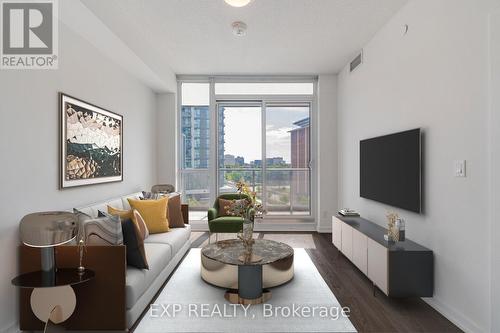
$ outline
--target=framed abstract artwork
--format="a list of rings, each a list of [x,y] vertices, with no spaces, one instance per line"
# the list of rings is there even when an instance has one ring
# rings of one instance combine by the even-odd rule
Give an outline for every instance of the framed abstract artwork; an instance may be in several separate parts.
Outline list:
[[[102,183],[123,181],[123,116],[62,93],[60,94],[60,188],[65,188]]]

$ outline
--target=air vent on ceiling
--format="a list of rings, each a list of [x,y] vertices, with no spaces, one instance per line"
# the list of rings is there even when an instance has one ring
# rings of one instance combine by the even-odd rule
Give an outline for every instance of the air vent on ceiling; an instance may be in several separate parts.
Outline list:
[[[350,72],[352,72],[359,66],[363,63],[363,52],[361,51],[356,57],[355,59],[351,61],[350,66]]]

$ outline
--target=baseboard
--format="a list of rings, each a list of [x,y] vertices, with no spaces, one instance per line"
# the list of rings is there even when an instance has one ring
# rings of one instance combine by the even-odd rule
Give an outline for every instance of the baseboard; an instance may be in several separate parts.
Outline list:
[[[261,231],[271,231],[275,232],[296,231],[317,231],[316,223],[312,222],[286,223],[287,222],[267,223],[263,223],[255,222],[254,227],[254,231],[258,232]],[[197,232],[208,232],[208,226],[206,221],[190,221],[191,230]],[[325,231],[323,232],[332,232],[330,231]]]
[[[5,327],[0,329],[0,332],[11,333],[20,333],[21,331],[19,329],[19,323],[17,322],[15,322],[9,326]]]
[[[316,231],[316,223],[307,222],[295,223],[262,223],[256,222],[254,226],[254,231],[258,232],[261,231],[273,231],[277,232],[286,231]]]
[[[422,298],[422,300],[428,304],[433,308],[458,327],[465,332],[470,333],[484,333],[488,332],[488,331],[480,327],[464,315],[433,297],[434,298]]]
[[[327,223],[326,225],[320,225],[318,226],[316,231],[319,233],[332,233],[332,227],[331,223]]]

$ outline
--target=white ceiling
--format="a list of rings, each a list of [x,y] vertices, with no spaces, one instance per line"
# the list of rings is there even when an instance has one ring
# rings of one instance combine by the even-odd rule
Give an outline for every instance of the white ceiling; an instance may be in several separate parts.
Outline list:
[[[178,74],[306,74],[337,73],[408,0],[253,0],[247,7],[237,8],[229,6],[222,0],[83,0],[84,4],[121,39],[154,71],[161,76],[172,71]],[[242,37],[233,36],[230,24],[237,20],[244,21],[248,26],[247,36]]]

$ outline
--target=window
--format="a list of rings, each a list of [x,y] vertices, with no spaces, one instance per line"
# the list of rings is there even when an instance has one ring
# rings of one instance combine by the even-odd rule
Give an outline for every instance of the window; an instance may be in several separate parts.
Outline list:
[[[215,94],[218,95],[312,95],[314,91],[314,84],[309,82],[307,83],[215,83]]]
[[[220,193],[236,192],[236,182],[244,179],[257,194],[257,198],[261,201],[268,213],[264,221],[282,219],[312,220],[313,214],[312,180],[314,171],[310,168],[311,148],[312,119],[314,98],[314,79],[309,82],[236,82],[215,82],[214,78],[210,83],[181,82],[180,134],[180,166],[179,170],[181,190],[195,216],[206,219],[206,211]],[[210,89],[214,92],[213,105],[210,105]]]
[[[209,174],[210,152],[210,124],[209,101],[209,83],[183,83],[181,90],[182,105],[181,106],[181,127],[180,131],[181,135],[180,146],[180,178],[179,182],[184,199],[189,204],[191,209],[197,210],[202,210],[208,208],[210,197]]]

